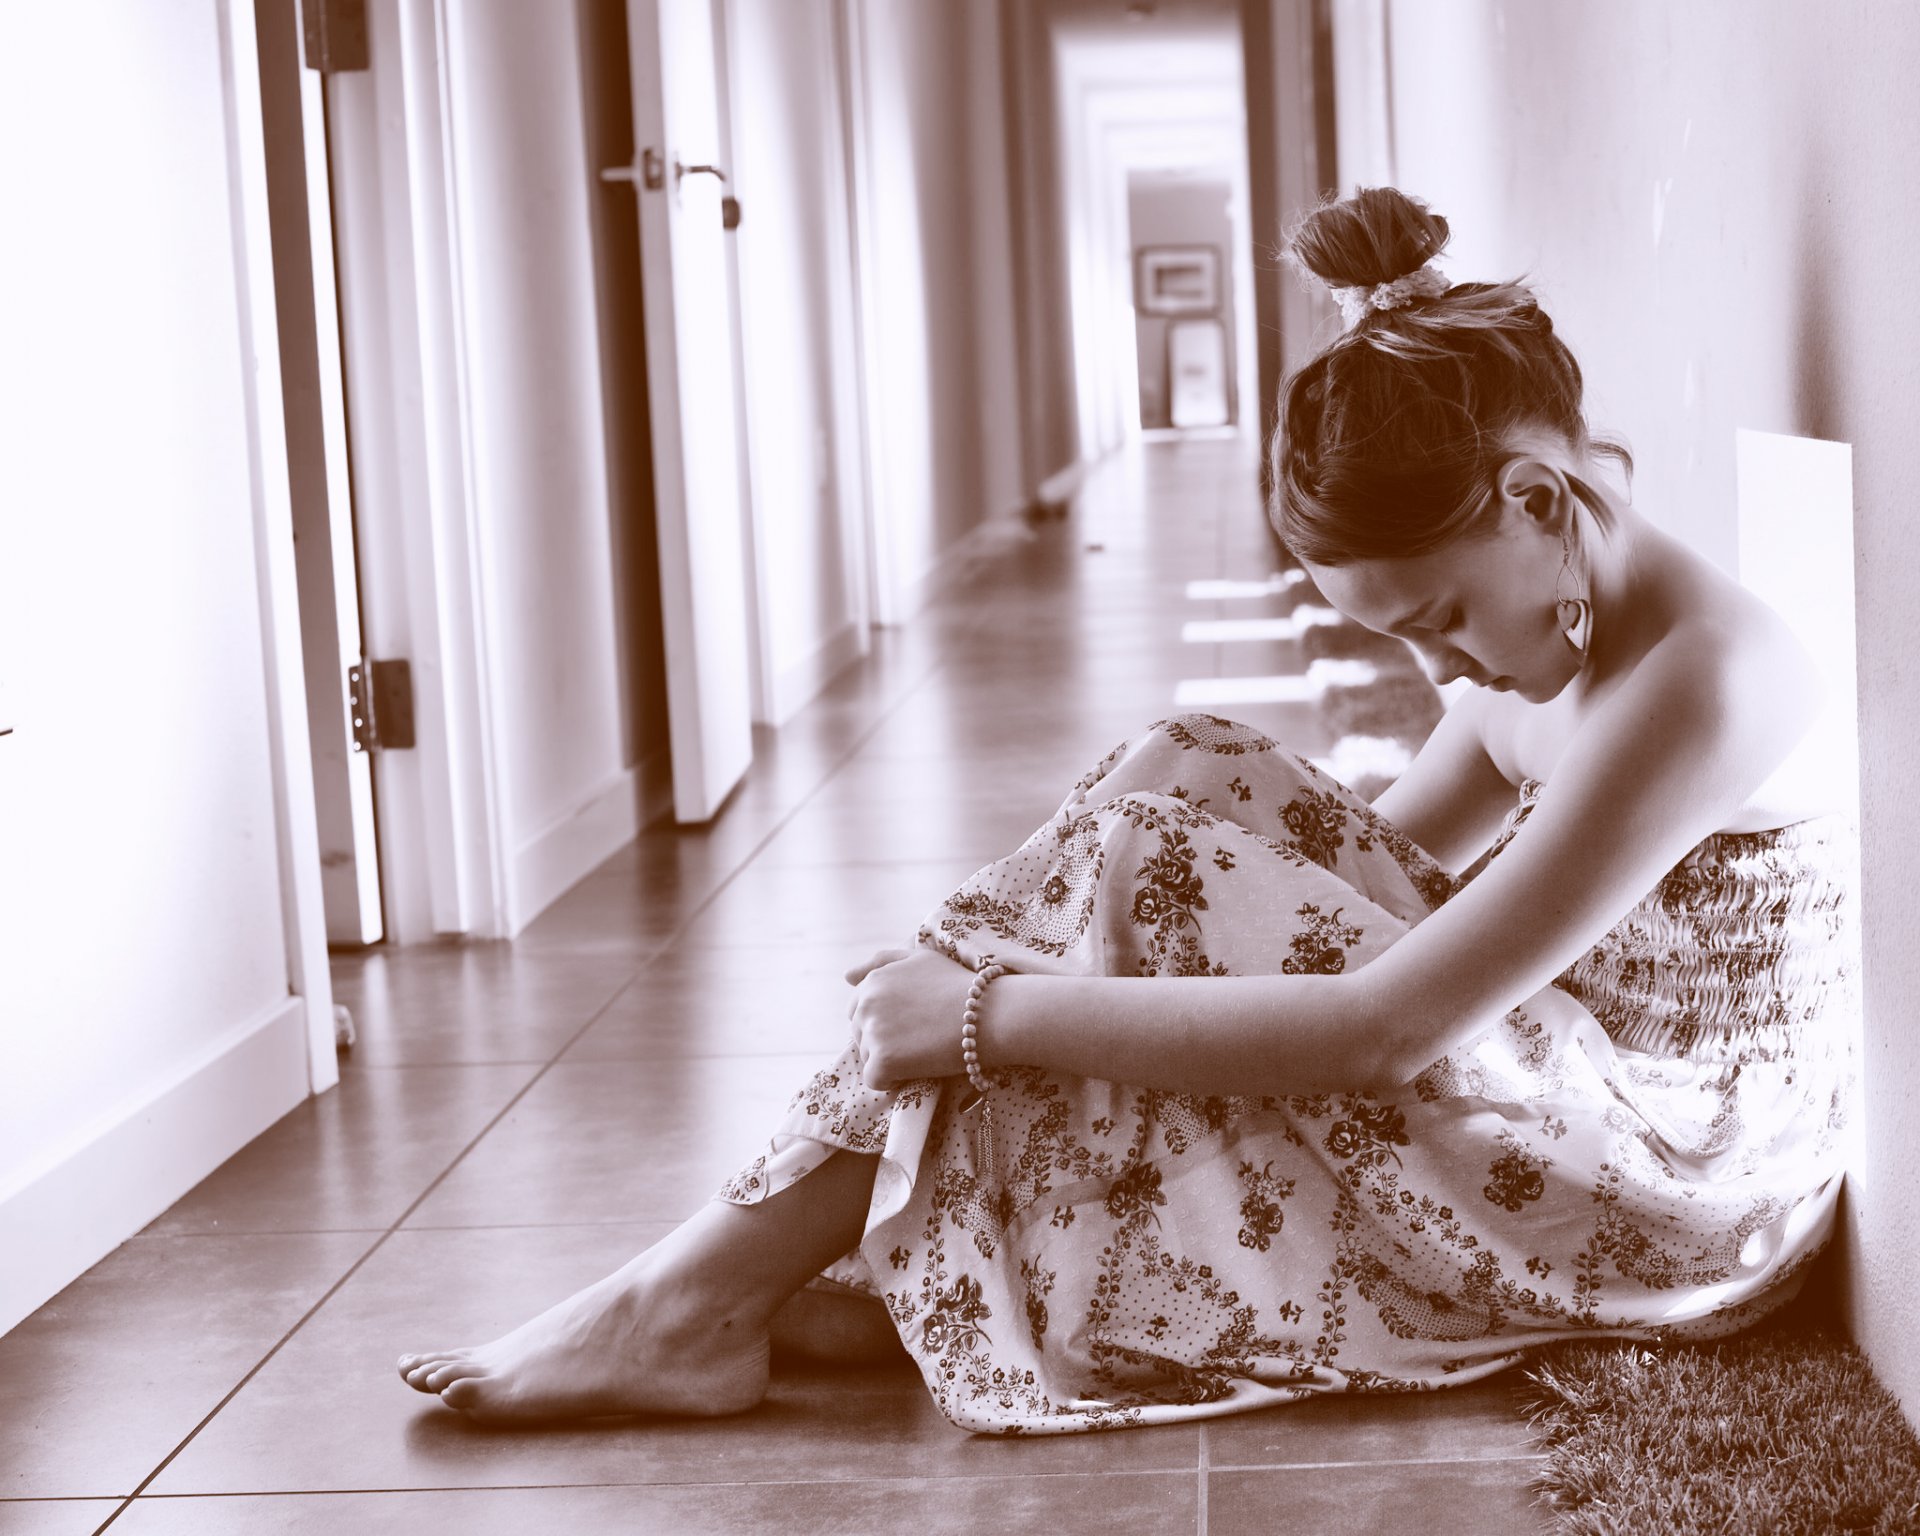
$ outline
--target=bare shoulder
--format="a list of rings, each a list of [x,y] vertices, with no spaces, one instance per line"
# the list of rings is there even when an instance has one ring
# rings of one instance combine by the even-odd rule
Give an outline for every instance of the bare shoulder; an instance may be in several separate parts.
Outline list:
[[[1742,696],[1762,681],[1770,686],[1756,690],[1775,705],[1800,703],[1810,708],[1817,703],[1822,688],[1814,660],[1785,619],[1746,590],[1723,577],[1690,614],[1676,623],[1656,649],[1669,649],[1677,660],[1696,667],[1703,680]]]
[[[1665,777],[1654,765],[1662,760],[1690,783],[1682,787],[1669,781],[1665,791],[1719,807],[1718,831],[1754,830],[1818,813],[1811,782],[1795,768],[1811,762],[1816,744],[1810,734],[1825,701],[1825,689],[1814,659],[1782,618],[1742,589],[1725,580],[1706,592],[1598,693],[1578,734],[1605,743],[1612,770],[1626,783]]]
[[[1824,687],[1814,658],[1779,614],[1731,581],[1722,581],[1649,649],[1634,670],[1650,693],[1669,700],[1691,701],[1700,712],[1699,722],[1741,735],[1756,730],[1772,739],[1785,733],[1795,740],[1814,719],[1823,701]]]
[[[1851,700],[1838,697],[1805,644],[1782,616],[1737,586],[1733,602],[1705,610],[1696,621],[1678,625],[1668,641],[1672,654],[1659,657],[1664,669],[1695,680],[1704,716],[1760,771],[1737,807],[1731,808],[1720,831],[1737,832],[1769,829],[1839,808],[1844,801],[1845,749],[1851,749]]]

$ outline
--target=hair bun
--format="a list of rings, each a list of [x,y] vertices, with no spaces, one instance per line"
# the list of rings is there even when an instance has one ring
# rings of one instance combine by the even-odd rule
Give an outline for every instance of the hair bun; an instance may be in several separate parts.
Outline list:
[[[1334,288],[1367,287],[1394,281],[1418,271],[1442,251],[1450,235],[1447,219],[1429,210],[1424,202],[1393,187],[1359,188],[1352,196],[1314,208],[1301,220],[1288,245],[1294,260]]]

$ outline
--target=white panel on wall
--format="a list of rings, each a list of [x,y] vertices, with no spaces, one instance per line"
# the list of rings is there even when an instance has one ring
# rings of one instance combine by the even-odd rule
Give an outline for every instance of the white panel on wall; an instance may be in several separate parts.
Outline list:
[[[1827,689],[1824,713],[1816,729],[1823,743],[1823,775],[1845,799],[1840,809],[1857,816],[1859,783],[1852,456],[1851,445],[1741,428],[1736,437],[1739,581],[1784,617],[1818,663]]]

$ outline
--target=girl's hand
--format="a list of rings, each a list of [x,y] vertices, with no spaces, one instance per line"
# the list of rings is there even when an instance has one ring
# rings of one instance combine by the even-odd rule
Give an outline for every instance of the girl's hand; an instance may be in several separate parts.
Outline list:
[[[889,960],[879,956],[862,974],[851,1016],[864,1085],[878,1091],[890,1091],[915,1080],[956,1075],[963,1071],[961,1037],[964,1010],[974,971],[924,947]]]
[[[885,965],[906,959],[912,951],[904,948],[881,950],[867,961],[848,970],[845,974],[845,980],[851,985],[856,987],[873,971]]]

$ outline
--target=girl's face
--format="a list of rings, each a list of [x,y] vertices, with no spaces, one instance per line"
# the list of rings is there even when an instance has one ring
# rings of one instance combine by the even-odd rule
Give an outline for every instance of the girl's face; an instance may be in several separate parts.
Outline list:
[[[1357,623],[1411,643],[1436,684],[1465,676],[1471,683],[1540,703],[1557,696],[1580,670],[1581,661],[1561,632],[1556,597],[1566,551],[1557,532],[1518,502],[1506,502],[1490,530],[1465,536],[1432,553],[1408,558],[1364,560],[1338,566],[1307,566],[1308,573],[1328,602]]]

